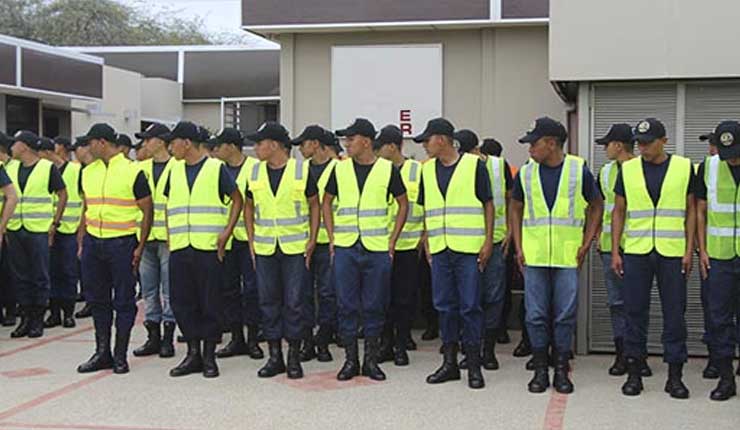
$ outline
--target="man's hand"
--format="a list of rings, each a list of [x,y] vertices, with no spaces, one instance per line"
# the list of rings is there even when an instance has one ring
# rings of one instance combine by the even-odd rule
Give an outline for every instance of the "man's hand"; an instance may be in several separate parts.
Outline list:
[[[709,276],[710,264],[710,260],[708,254],[704,251],[700,251],[699,255],[700,259],[699,266],[702,280],[706,280]]]
[[[253,265],[253,269],[256,270],[256,254],[253,241],[248,241],[249,245],[251,260]]]
[[[484,243],[482,247],[479,252],[479,255],[477,260],[479,272],[483,272],[492,254],[493,246],[491,240],[487,239]]]
[[[316,242],[314,241],[310,241],[310,239],[307,243],[305,252],[304,257],[305,255],[305,263],[306,269],[310,271],[311,265],[311,259],[316,247]]]
[[[333,265],[335,254],[335,250],[333,240],[329,243],[330,266],[331,265]]]
[[[48,247],[52,247],[54,243],[54,240],[57,228],[56,225],[52,224],[49,229],[48,234]]]
[[[516,253],[516,261],[521,274],[524,275],[526,263],[523,251],[521,248],[517,248]]]
[[[507,232],[507,233],[503,240],[501,245],[502,247],[502,254],[504,258],[505,260],[508,254],[510,245],[512,241],[512,234],[511,232]]]
[[[219,234],[217,245],[217,257],[219,262],[223,263],[225,255],[225,248],[228,241],[230,237],[230,233],[225,230]]]
[[[143,244],[139,246],[138,246],[134,249],[132,261],[132,268],[135,275],[138,271],[139,266],[143,252]]]
[[[693,253],[690,251],[683,256],[682,261],[682,274],[688,279],[691,273],[692,269]]]
[[[586,256],[590,249],[590,245],[582,245],[579,249],[577,255],[577,259],[578,269],[580,269],[584,261]]]
[[[611,268],[619,279],[622,279],[624,274],[623,261],[622,256],[617,252],[612,252],[612,259]]]
[[[389,242],[389,254],[391,261],[393,261],[395,253],[396,243],[396,241],[392,239]]]

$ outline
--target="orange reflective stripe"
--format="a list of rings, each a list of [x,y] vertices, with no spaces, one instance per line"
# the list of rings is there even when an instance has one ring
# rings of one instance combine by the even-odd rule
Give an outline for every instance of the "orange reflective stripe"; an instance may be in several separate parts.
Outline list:
[[[133,199],[127,199],[105,198],[86,198],[85,201],[88,206],[93,205],[105,205],[118,206],[131,207],[137,205],[137,201]]]
[[[138,226],[136,221],[118,222],[105,221],[93,219],[86,219],[86,225],[98,228],[101,228],[113,230],[125,230],[134,229]]]

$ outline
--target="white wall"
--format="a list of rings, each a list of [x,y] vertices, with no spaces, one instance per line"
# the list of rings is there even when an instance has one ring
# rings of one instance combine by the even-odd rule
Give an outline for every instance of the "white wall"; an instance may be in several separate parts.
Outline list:
[[[144,120],[160,122],[171,124],[178,122],[182,117],[183,112],[182,101],[182,85],[177,82],[165,79],[157,78],[142,78],[141,83],[141,116]]]
[[[100,122],[108,123],[115,128],[117,132],[127,134],[133,138],[133,134],[140,131],[140,124],[142,100],[141,78],[140,74],[119,69],[104,65],[103,72],[103,100],[99,103],[80,101],[73,101],[73,107],[89,111],[90,113],[72,112],[72,135],[77,136],[86,133],[92,124]]]
[[[208,128],[211,132],[215,133],[219,131],[221,127],[221,122],[220,103],[185,103],[183,106],[183,120],[187,120]]]
[[[5,132],[7,131],[6,112],[6,98],[4,94],[0,94],[0,131]]]

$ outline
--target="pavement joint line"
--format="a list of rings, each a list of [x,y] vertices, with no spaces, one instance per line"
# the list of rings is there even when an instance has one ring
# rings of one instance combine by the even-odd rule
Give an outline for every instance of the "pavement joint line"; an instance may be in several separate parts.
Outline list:
[[[55,342],[59,340],[74,336],[92,330],[94,326],[90,325],[89,326],[83,327],[70,332],[54,336],[41,338],[41,339],[32,343],[13,349],[4,352],[0,352],[0,358],[10,356],[15,354],[21,352],[47,345],[47,344]]]
[[[166,427],[154,427],[138,426],[116,425],[82,424],[63,424],[41,423],[4,422],[0,422],[0,428],[40,429],[79,430],[185,430],[181,429]]]

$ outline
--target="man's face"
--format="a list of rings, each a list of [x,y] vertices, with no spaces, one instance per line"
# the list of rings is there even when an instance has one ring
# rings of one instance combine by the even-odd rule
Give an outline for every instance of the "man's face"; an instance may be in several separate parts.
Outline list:
[[[93,156],[90,152],[90,147],[86,145],[84,146],[77,146],[75,149],[75,155],[77,159],[84,165],[90,164],[93,160]]]
[[[177,138],[170,141],[170,150],[171,154],[176,158],[174,159],[180,160],[184,159],[187,151],[188,143],[185,139]]]
[[[151,157],[151,154],[147,147],[143,145],[139,146],[135,151],[137,161],[143,161]]]
[[[718,147],[715,145],[709,145],[708,152],[710,156],[713,156],[718,154]]]
[[[740,157],[737,157],[729,159],[726,161],[732,166],[740,166]]]
[[[667,141],[666,137],[665,138],[657,139],[649,142],[638,141],[638,146],[641,155],[650,158],[660,155],[663,151],[664,146]]]
[[[549,157],[552,151],[555,144],[554,140],[549,137],[542,137],[530,145],[529,152],[530,157],[537,163],[541,163]]]
[[[272,140],[262,140],[257,142],[254,148],[256,157],[261,161],[267,160],[278,148],[278,143]]]
[[[39,156],[44,159],[49,160],[53,160],[54,151],[48,150],[43,150],[38,152]]]
[[[99,139],[91,139],[88,146],[90,154],[96,158],[101,158],[103,154],[104,150],[104,142]]]
[[[378,155],[383,158],[391,161],[397,151],[395,145],[393,144],[388,143],[381,146],[378,151]]]
[[[299,150],[304,158],[308,159],[314,157],[316,154],[320,145],[318,141],[314,140],[308,140],[301,142]]]
[[[19,141],[16,141],[11,147],[11,154],[13,158],[17,159],[24,153],[28,150],[28,146],[23,142]]]
[[[149,154],[153,154],[162,146],[166,146],[165,142],[158,138],[149,138],[144,140],[143,145],[142,143],[141,148],[146,150]]]
[[[622,143],[615,141],[610,141],[605,147],[607,158],[610,160],[614,160],[618,158],[619,152],[621,148]]]
[[[349,157],[353,157],[363,152],[366,142],[367,138],[359,135],[354,135],[346,137],[346,152]]]
[[[443,146],[444,142],[441,136],[434,135],[429,138],[423,142],[423,146],[429,157],[433,158],[437,157],[441,150]]]
[[[54,147],[54,153],[60,157],[66,160],[69,158],[69,154],[65,146],[59,144],[55,144]]]
[[[210,152],[212,156],[219,159],[223,161],[227,158],[227,149],[225,144],[218,144],[220,145],[213,146]]]

